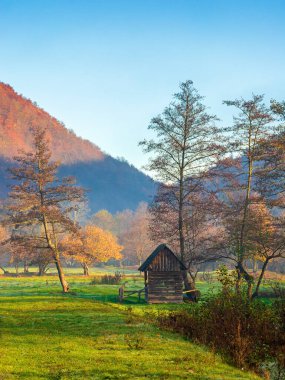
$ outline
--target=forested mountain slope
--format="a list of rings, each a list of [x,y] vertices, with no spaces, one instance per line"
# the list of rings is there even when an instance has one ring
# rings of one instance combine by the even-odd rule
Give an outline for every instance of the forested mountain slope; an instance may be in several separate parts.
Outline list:
[[[92,212],[105,207],[112,213],[127,208],[134,209],[142,201],[150,202],[156,188],[153,180],[126,162],[118,160],[102,152],[98,146],[77,136],[56,119],[40,108],[33,102],[16,93],[11,86],[0,82],[0,199],[7,195],[9,180],[6,169],[12,162],[13,157],[22,149],[28,152],[31,148],[31,142],[30,127],[35,126],[40,126],[46,129],[53,153],[52,159],[62,162],[59,172],[60,176],[74,175],[78,183],[88,189],[89,206]]]

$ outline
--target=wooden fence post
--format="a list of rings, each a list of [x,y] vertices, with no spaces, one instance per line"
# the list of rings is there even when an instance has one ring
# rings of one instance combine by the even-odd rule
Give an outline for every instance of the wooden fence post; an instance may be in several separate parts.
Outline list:
[[[121,286],[119,289],[119,302],[122,302],[124,297],[124,286]]]

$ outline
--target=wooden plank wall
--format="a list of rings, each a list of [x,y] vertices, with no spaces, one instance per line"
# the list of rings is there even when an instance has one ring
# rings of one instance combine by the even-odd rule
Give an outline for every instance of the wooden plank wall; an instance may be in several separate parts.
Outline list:
[[[169,271],[173,272],[176,271],[180,271],[180,264],[179,262],[173,254],[166,248],[166,249],[162,250],[153,260],[150,264],[148,270],[151,271]]]
[[[151,270],[148,274],[148,303],[179,303],[183,302],[183,280],[181,271],[168,271],[170,272],[162,271],[157,271],[153,272]]]

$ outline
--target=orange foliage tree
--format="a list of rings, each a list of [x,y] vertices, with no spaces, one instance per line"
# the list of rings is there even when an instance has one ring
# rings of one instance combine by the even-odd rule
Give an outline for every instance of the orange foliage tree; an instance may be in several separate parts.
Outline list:
[[[96,262],[106,262],[111,259],[120,259],[121,257],[122,246],[118,244],[117,239],[111,232],[102,229],[94,225],[88,225],[81,229],[80,233],[76,235],[68,235],[62,240],[62,244],[65,256],[73,259],[81,264],[84,271],[84,275],[89,275],[89,266]]]

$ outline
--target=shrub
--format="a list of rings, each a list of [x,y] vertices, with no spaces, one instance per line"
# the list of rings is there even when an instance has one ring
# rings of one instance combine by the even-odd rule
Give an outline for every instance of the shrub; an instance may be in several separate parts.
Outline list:
[[[143,333],[144,332],[135,332],[137,333],[127,334],[124,337],[125,341],[129,348],[130,349],[134,349],[139,350],[144,348],[146,344],[146,339]]]
[[[101,276],[94,276],[91,281],[90,284],[90,285],[94,285],[101,284]]]
[[[120,271],[116,271],[114,275],[110,275],[106,274],[107,275],[102,276],[101,281],[102,284],[106,284],[115,285],[120,283],[123,277],[123,276]]]
[[[219,295],[213,296],[203,303],[190,305],[188,310],[158,316],[158,323],[162,326],[178,332],[191,339],[198,342],[209,346],[221,352],[231,359],[234,364],[241,368],[248,368],[259,369],[262,363],[275,363],[280,373],[284,369],[285,361],[285,302],[281,301],[272,305],[267,305],[258,299],[250,302],[242,295],[238,295],[228,291],[222,291]]]
[[[121,272],[117,271],[116,271],[114,275],[110,274],[108,274],[101,276],[95,276],[90,283],[91,285],[102,284],[116,285],[120,283],[123,278],[123,274]]]

